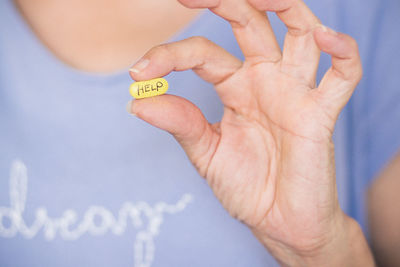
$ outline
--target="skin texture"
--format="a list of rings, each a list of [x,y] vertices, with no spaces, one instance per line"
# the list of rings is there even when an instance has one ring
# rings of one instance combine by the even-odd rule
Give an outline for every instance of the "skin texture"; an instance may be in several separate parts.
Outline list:
[[[399,192],[400,184],[400,153],[384,170],[380,176],[372,185],[368,193],[369,221],[370,234],[375,256],[379,266],[386,266],[391,267],[400,266],[400,257],[399,253],[400,249],[400,211],[398,203],[400,203],[400,196]]]
[[[337,116],[351,95],[362,74],[361,65],[356,43],[352,38],[318,25],[319,21],[301,1],[279,1],[181,0],[182,4],[191,8],[206,7],[229,22],[245,57],[245,61],[241,62],[211,42],[199,37],[156,47],[149,51],[141,62],[133,67],[132,78],[136,80],[145,80],[165,75],[172,71],[192,69],[201,77],[214,85],[225,107],[222,121],[212,125],[207,122],[199,109],[185,99],[167,95],[135,101],[129,105],[130,112],[153,125],[169,132],[178,140],[201,175],[205,177],[217,197],[231,215],[247,224],[259,239],[283,265],[294,266],[310,265],[353,266],[373,266],[374,262],[358,225],[344,214],[339,207],[335,182],[334,149],[331,139]],[[266,10],[276,12],[289,29],[283,50],[279,48],[265,14]],[[319,85],[315,86],[315,76],[321,50],[332,56],[332,65]]]
[[[182,7],[177,1],[141,0],[70,0],[66,1],[60,0],[15,0],[16,5],[38,38],[55,56],[66,64],[77,69],[92,72],[108,73],[127,69],[151,47],[164,42],[183,28],[200,13],[196,10],[192,10]]]
[[[373,264],[366,244],[358,225],[343,214],[337,203],[331,134],[337,115],[350,96],[361,74],[356,44],[350,37],[342,34],[337,35],[316,25],[318,20],[301,1],[253,0],[246,1],[182,0],[182,4],[191,8],[206,7],[229,21],[246,57],[246,62],[239,61],[221,48],[202,38],[194,38],[177,43],[154,48],[144,58],[152,59],[147,68],[131,75],[137,80],[154,78],[168,73],[192,68],[201,77],[214,84],[225,105],[225,115],[220,123],[209,125],[196,107],[182,98],[166,95],[150,100],[137,101],[129,107],[138,117],[172,133],[182,145],[190,158],[212,187],[217,196],[232,215],[248,224],[258,238],[283,265],[312,265],[367,266]],[[108,72],[125,68],[151,47],[167,39],[178,31],[198,14],[197,10],[186,9],[174,1],[103,0],[99,1],[15,0],[16,4],[36,35],[60,60],[74,68],[92,72]],[[399,171],[392,163],[373,186],[370,195],[371,234],[379,257],[389,257],[390,251],[396,256],[398,251],[393,246],[398,239],[389,230],[399,225],[398,220],[390,217],[396,214],[396,206],[385,203],[399,203],[395,194],[386,194],[387,190],[394,190]],[[279,49],[267,20],[262,11],[275,11],[289,28],[283,53]],[[315,85],[315,75],[320,49],[332,55],[333,65],[320,85]],[[147,20],[149,10],[155,12],[158,20]],[[385,238],[378,238],[382,232]],[[162,4],[163,8],[153,8]],[[168,19],[169,23],[159,23]]]

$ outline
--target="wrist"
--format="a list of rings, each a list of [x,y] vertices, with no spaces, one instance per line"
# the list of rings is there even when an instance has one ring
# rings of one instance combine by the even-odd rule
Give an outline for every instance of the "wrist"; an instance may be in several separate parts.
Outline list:
[[[362,231],[358,223],[353,219],[342,213],[338,218],[333,221],[331,229],[328,229],[324,235],[313,241],[293,244],[289,245],[262,235],[260,231],[252,231],[278,261],[283,266],[370,266],[375,266],[374,260]]]

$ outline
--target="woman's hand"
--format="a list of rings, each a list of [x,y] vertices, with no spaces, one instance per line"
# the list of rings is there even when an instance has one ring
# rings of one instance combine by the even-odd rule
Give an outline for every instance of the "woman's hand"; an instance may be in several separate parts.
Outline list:
[[[159,96],[156,102],[150,99],[136,100],[130,107],[130,111],[151,124],[169,132],[178,140],[201,175],[205,177],[215,194],[232,216],[246,223],[261,241],[283,265],[325,264],[328,256],[340,258],[340,252],[347,250],[354,236],[362,236],[357,225],[344,215],[338,204],[335,176],[334,149],[331,138],[338,115],[349,99],[362,74],[361,64],[356,43],[352,38],[325,28],[301,0],[179,0],[184,5],[191,8],[206,8],[230,22],[246,60],[242,62],[206,39],[197,37],[156,47],[149,51],[133,68],[132,77],[136,80],[145,80],[166,75],[170,72],[192,69],[201,77],[214,85],[224,105],[224,114],[220,123],[209,124],[197,107],[183,98],[169,95]],[[283,52],[279,47],[264,11],[275,11],[288,28]],[[316,74],[321,50],[332,56],[332,67],[328,70],[320,84],[316,87]],[[360,246],[369,256],[367,245]]]

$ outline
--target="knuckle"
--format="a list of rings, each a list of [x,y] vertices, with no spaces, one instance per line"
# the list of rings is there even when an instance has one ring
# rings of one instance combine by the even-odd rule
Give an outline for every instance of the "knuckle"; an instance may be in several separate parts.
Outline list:
[[[358,45],[356,41],[352,38],[351,37],[350,45],[351,45],[354,57],[354,77],[357,81],[361,80],[361,79],[363,75],[363,69],[360,56],[359,54]]]
[[[186,7],[189,8],[194,8],[196,7],[195,2],[188,0],[179,0],[177,1]]]
[[[358,56],[358,44],[356,40],[352,37],[348,35],[346,35],[347,38],[346,43],[351,49],[352,53],[357,53]]]
[[[343,78],[346,80],[358,82],[360,81],[363,75],[363,72],[361,60],[359,53],[359,50],[357,41],[352,37],[348,35],[345,35],[345,41],[344,43],[347,48],[344,50],[347,50],[347,54],[343,59],[349,62],[345,65],[347,65],[347,69],[348,71],[342,73]]]
[[[363,75],[363,69],[360,63],[355,72],[355,78],[358,83],[361,79]]]
[[[152,48],[149,52],[150,55],[154,55],[163,56],[163,55],[168,56],[166,55],[170,54],[170,44],[161,44]]]
[[[196,51],[200,53],[205,53],[209,50],[213,49],[216,45],[211,41],[204,37],[200,36],[193,36],[195,37],[191,37],[190,40],[193,44],[193,48],[194,46]]]
[[[342,73],[343,79],[348,81],[357,83],[361,80],[363,73],[361,65],[359,62],[355,62],[351,68],[347,71],[343,71]]]
[[[200,46],[205,46],[205,47],[209,46],[213,44],[211,41],[204,37],[200,36],[193,36],[195,37],[190,37],[189,39],[196,44]]]
[[[211,0],[205,1],[187,0],[178,0],[181,4],[188,8],[210,8],[218,6],[220,4],[220,0]]]

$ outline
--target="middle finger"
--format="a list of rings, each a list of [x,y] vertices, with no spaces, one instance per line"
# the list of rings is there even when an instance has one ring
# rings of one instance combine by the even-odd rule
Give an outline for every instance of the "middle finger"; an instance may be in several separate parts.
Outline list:
[[[242,51],[247,61],[252,64],[263,62],[268,62],[277,63],[281,58],[281,52],[280,48],[265,12],[260,11],[251,6],[246,0],[179,0],[184,6],[191,8],[208,8],[214,13],[228,21],[231,25],[235,36]]]
[[[311,87],[315,87],[315,79],[320,56],[320,51],[316,44],[313,35],[313,31],[320,22],[318,18],[313,13],[302,0],[248,0],[253,6],[259,10],[275,12],[288,28],[288,32],[286,36],[283,52],[283,56],[281,64],[281,70],[290,75],[302,80]]]

